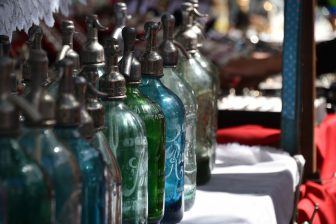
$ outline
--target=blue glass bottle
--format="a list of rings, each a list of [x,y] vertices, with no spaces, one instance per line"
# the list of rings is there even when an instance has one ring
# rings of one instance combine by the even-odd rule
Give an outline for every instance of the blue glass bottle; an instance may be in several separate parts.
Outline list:
[[[0,183],[1,191],[0,200],[4,203],[2,206],[4,214],[0,214],[4,218],[5,224],[49,224],[53,223],[53,205],[52,191],[48,182],[45,181],[44,175],[38,165],[26,155],[18,143],[17,139],[20,134],[20,122],[19,117],[20,109],[26,117],[38,122],[41,118],[36,110],[26,101],[21,98],[11,94],[11,75],[13,63],[10,59],[0,56],[0,140]],[[2,46],[0,46],[0,55],[2,55]]]
[[[65,224],[80,223],[80,213],[81,205],[80,201],[81,191],[81,184],[79,167],[72,153],[56,139],[53,129],[55,122],[55,101],[52,96],[48,93],[45,87],[42,87],[42,78],[48,71],[48,61],[47,54],[42,50],[31,50],[30,55],[30,63],[32,81],[31,90],[26,97],[33,107],[38,109],[43,119],[37,123],[28,118],[25,119],[25,123],[26,129],[19,142],[26,153],[38,163],[44,170],[49,177],[55,193],[56,219],[56,224]]]
[[[194,203],[196,194],[196,173],[197,169],[196,160],[196,124],[197,102],[192,88],[184,78],[184,74],[182,74],[177,70],[177,66],[179,59],[178,50],[175,45],[173,36],[174,32],[175,20],[174,16],[166,14],[162,16],[163,32],[164,30],[163,40],[159,47],[160,53],[163,59],[164,68],[163,71],[164,75],[161,79],[162,83],[176,94],[182,100],[186,114],[186,145],[184,155],[184,169],[185,173],[184,180],[184,193],[185,211],[190,210]]]
[[[159,223],[163,217],[164,209],[164,198],[165,176],[165,120],[164,115],[160,107],[141,93],[139,87],[141,80],[141,63],[135,58],[134,51],[134,47],[136,40],[136,30],[130,27],[126,27],[122,30],[122,34],[124,41],[124,49],[123,56],[119,64],[120,71],[125,77],[127,84],[127,97],[125,101],[126,105],[134,112],[138,114],[145,124],[148,144],[148,224],[156,223]],[[115,61],[118,58],[114,58]]]
[[[104,212],[105,201],[104,180],[104,165],[101,157],[98,151],[90,146],[88,142],[80,136],[79,129],[78,129],[80,122],[80,105],[74,96],[74,81],[72,75],[72,67],[71,68],[66,70],[68,71],[63,74],[60,85],[58,97],[56,104],[56,125],[55,132],[59,140],[68,148],[69,148],[74,155],[79,165],[82,177],[82,202],[81,200],[82,209],[81,224],[103,224],[105,219]],[[65,63],[71,63],[68,59]]]
[[[185,112],[183,104],[181,101],[173,92],[163,85],[160,79],[163,75],[163,61],[161,57],[157,52],[157,34],[159,27],[157,23],[153,22],[149,22],[145,24],[145,29],[147,40],[147,46],[141,62],[143,79],[140,88],[141,92],[160,106],[166,118],[166,140],[165,185],[165,208],[164,217],[162,223],[176,223],[182,220],[184,211],[183,200],[184,176],[184,160],[185,138]]]
[[[122,204],[122,223],[131,224],[146,223],[148,214],[148,193],[147,189],[148,169],[148,148],[146,136],[145,127],[142,120],[125,105],[124,100],[126,96],[125,79],[118,71],[118,65],[116,60],[107,65],[105,73],[99,80],[99,90],[107,94],[102,101],[105,111],[105,128],[104,132],[110,146],[113,151],[122,172],[122,189],[123,193]],[[116,54],[118,48],[116,39],[107,39],[105,45],[105,50],[106,54]]]

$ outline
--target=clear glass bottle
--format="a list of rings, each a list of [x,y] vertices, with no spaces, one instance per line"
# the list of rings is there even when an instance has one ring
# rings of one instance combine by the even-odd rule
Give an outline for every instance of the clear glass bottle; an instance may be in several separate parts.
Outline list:
[[[145,31],[147,39],[147,43],[146,50],[142,58],[141,64],[142,68],[142,82],[140,86],[140,89],[143,94],[158,104],[164,113],[166,121],[166,143],[165,178],[165,208],[164,217],[162,223],[176,223],[181,221],[183,217],[184,207],[183,199],[184,177],[184,160],[185,138],[185,112],[183,104],[179,98],[170,90],[162,84],[161,79],[163,75],[163,61],[157,50],[157,33],[159,30],[159,25],[154,22],[149,22],[145,24]]]
[[[197,53],[198,47],[197,36],[191,28],[192,26],[192,21],[190,13],[193,13],[193,9],[192,4],[188,3],[182,3],[183,23],[182,27],[176,35],[177,41],[182,44],[189,54],[189,59],[181,60],[178,66],[178,70],[183,74],[185,78],[192,88],[195,94],[197,102],[197,134],[196,141],[197,177],[197,184],[200,185],[207,183],[211,177],[211,157],[213,150],[213,146],[214,142],[213,139],[215,135],[213,116],[215,112],[215,107],[214,107],[216,99],[214,95],[213,86],[213,79],[200,65],[194,58],[194,54]]]
[[[80,211],[81,205],[80,201],[81,193],[81,184],[79,167],[72,153],[56,139],[53,129],[55,122],[55,101],[52,96],[48,93],[45,87],[42,87],[42,81],[48,71],[48,60],[46,52],[41,49],[32,49],[30,52],[30,65],[32,82],[31,85],[31,90],[26,97],[32,106],[38,109],[43,119],[37,123],[27,118],[25,120],[25,132],[20,138],[19,142],[24,150],[42,167],[50,179],[51,183],[54,188],[56,213],[56,223],[65,224],[80,223]]]
[[[164,33],[162,42],[159,47],[159,52],[163,59],[163,71],[164,75],[161,79],[162,83],[176,94],[182,100],[186,114],[186,122],[185,126],[186,134],[186,141],[184,157],[184,193],[185,211],[190,210],[194,203],[196,194],[196,173],[197,169],[196,160],[196,117],[197,105],[196,98],[191,87],[184,78],[184,75],[179,73],[177,69],[178,59],[178,50],[175,46],[173,37],[174,33],[175,19],[173,15],[166,15],[161,18]]]
[[[86,94],[87,90],[87,81],[82,77],[76,77],[76,92],[77,100],[82,104],[81,113],[81,135],[88,140],[91,146],[99,151],[104,161],[104,171],[106,195],[105,216],[105,223],[118,224],[122,222],[122,213],[121,209],[122,195],[122,191],[121,187],[122,185],[121,172],[112,150],[109,146],[106,138],[103,133],[104,125],[104,112],[103,105],[99,102],[97,97],[92,97],[93,95]]]
[[[148,149],[145,128],[142,120],[125,105],[124,100],[126,96],[125,79],[118,71],[118,65],[115,60],[112,64],[107,66],[106,72],[99,80],[99,90],[107,94],[102,101],[105,111],[105,128],[104,132],[110,146],[119,164],[122,174],[122,186],[123,196],[122,200],[123,204],[122,209],[122,223],[133,223],[135,224],[147,222],[148,208],[148,192],[147,188],[148,170]],[[117,42],[115,39],[106,39],[105,50],[107,54],[116,54]]]
[[[125,103],[132,111],[138,114],[145,124],[148,144],[148,223],[159,223],[163,216],[164,208],[165,169],[165,120],[164,115],[160,107],[141,93],[139,87],[141,80],[141,65],[134,55],[134,48],[136,37],[136,32],[134,28],[126,27],[122,30],[122,34],[124,41],[124,47],[123,56],[119,64],[120,71],[125,77],[127,84],[127,89]],[[114,58],[115,61],[118,58]]]
[[[26,101],[21,98],[11,94],[11,75],[13,63],[9,58],[1,56],[0,59],[0,140],[0,183],[2,190],[5,195],[4,208],[5,208],[3,216],[5,217],[6,224],[16,224],[20,223],[31,224],[53,224],[54,218],[52,190],[49,184],[45,179],[43,173],[37,164],[25,154],[18,142],[17,139],[20,134],[20,125],[19,114],[21,110],[27,118],[32,119],[37,122],[41,119],[37,111]],[[0,45],[0,52],[2,48]]]
[[[217,103],[220,92],[220,84],[219,73],[218,69],[214,63],[210,60],[209,60],[197,49],[193,55],[195,59],[207,73],[211,76],[212,80],[212,86],[214,93],[215,100],[214,101],[214,113],[212,117],[213,126],[214,130],[213,132],[211,153],[210,162],[210,166],[212,170],[215,164],[216,156],[216,148],[217,146],[216,135],[218,123],[218,107]],[[203,34],[202,26],[197,22],[196,17],[206,17],[207,15],[202,14],[198,12],[199,5],[198,0],[188,0],[192,5],[194,9],[194,13],[189,14],[191,18],[192,22],[191,28],[197,36],[197,43],[198,49],[203,48],[203,43],[205,39],[204,32]]]
[[[55,133],[58,138],[74,155],[78,163],[82,177],[82,191],[81,206],[82,204],[81,221],[82,224],[99,224],[104,223],[105,217],[105,197],[106,195],[104,173],[104,164],[98,151],[89,145],[89,143],[79,134],[80,114],[80,105],[74,96],[74,81],[72,75],[72,70],[71,61],[67,60],[65,62],[67,68],[61,80],[56,106],[56,124]]]
[[[85,77],[88,81],[93,83],[97,83],[99,77],[101,77],[104,73],[105,60],[104,55],[104,50],[102,45],[98,41],[98,30],[106,30],[107,28],[100,24],[99,20],[97,15],[91,15],[86,17],[87,33],[87,40],[84,44],[83,48],[80,54],[80,61],[82,66],[82,70],[80,71],[79,75]],[[96,75],[91,77],[90,74],[92,72],[98,75]]]

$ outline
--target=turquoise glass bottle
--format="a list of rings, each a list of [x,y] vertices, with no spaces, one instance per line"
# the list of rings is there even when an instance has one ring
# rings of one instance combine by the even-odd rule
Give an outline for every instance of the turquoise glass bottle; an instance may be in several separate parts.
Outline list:
[[[160,106],[165,116],[166,122],[166,147],[165,170],[165,206],[164,217],[162,223],[176,223],[182,220],[184,209],[183,204],[184,172],[184,160],[185,138],[185,112],[183,104],[179,98],[170,90],[162,84],[161,79],[163,75],[163,61],[157,50],[157,33],[159,30],[159,25],[154,22],[149,22],[145,24],[145,30],[147,41],[146,50],[142,58],[141,64],[142,68],[142,82],[140,86],[141,92]]]
[[[186,81],[183,74],[179,74],[177,69],[178,59],[178,51],[174,43],[174,33],[175,19],[173,15],[164,15],[161,20],[162,22],[164,34],[163,35],[163,41],[159,47],[159,51],[163,59],[163,64],[164,66],[163,71],[164,75],[161,79],[162,83],[176,94],[182,101],[185,109],[186,117],[186,122],[185,126],[186,134],[186,141],[184,157],[184,170],[185,174],[184,179],[184,193],[185,211],[188,211],[194,204],[196,192],[196,173],[197,169],[196,162],[196,116],[197,104],[195,96],[191,87]]]
[[[21,98],[11,94],[11,75],[13,63],[10,59],[2,56],[0,58],[0,141],[0,183],[2,194],[3,204],[2,206],[4,214],[2,214],[5,219],[5,224],[50,224],[54,221],[52,190],[49,185],[45,180],[44,176],[38,165],[25,154],[18,142],[17,139],[20,134],[20,126],[19,115],[21,110],[25,116],[37,122],[41,119],[36,110],[29,105],[30,104]],[[0,45],[0,52],[2,48]]]
[[[195,59],[194,55],[198,50],[198,41],[196,33],[192,29],[192,17],[189,15],[195,11],[191,3],[186,2],[182,4],[183,22],[182,27],[176,34],[176,39],[186,50],[190,58],[185,60],[180,60],[178,68],[192,88],[195,94],[197,102],[197,127],[196,148],[197,170],[197,184],[200,185],[207,183],[211,177],[211,157],[213,148],[215,132],[213,122],[213,116],[215,112],[215,107],[214,107],[216,99],[214,95],[213,86],[213,79],[200,65]]]
[[[141,93],[139,87],[141,80],[141,65],[134,55],[134,48],[136,37],[136,32],[134,28],[126,27],[122,30],[122,34],[124,41],[124,47],[123,56],[119,64],[120,71],[125,77],[127,84],[127,97],[125,100],[125,104],[134,112],[138,114],[145,124],[148,144],[148,219],[148,223],[157,223],[163,218],[164,200],[165,172],[165,119],[160,107]]]
[[[79,167],[73,154],[57,140],[53,130],[55,123],[55,101],[52,96],[48,93],[45,87],[42,87],[42,78],[47,73],[48,65],[48,60],[46,52],[42,50],[36,50],[32,49],[30,53],[30,65],[32,81],[31,90],[26,97],[32,106],[38,109],[42,117],[42,121],[34,122],[28,118],[24,119],[26,128],[19,141],[22,147],[28,155],[36,161],[44,170],[48,176],[54,189],[56,214],[55,216],[57,224],[67,224],[80,223],[80,215],[81,205],[80,201],[81,193],[81,184]]]
[[[97,83],[99,77],[103,76],[105,63],[104,52],[103,46],[98,42],[98,30],[106,30],[107,28],[100,24],[99,20],[97,15],[91,15],[86,17],[87,33],[87,39],[80,54],[80,61],[82,66],[82,70],[80,71],[79,75],[85,77],[88,81],[93,83]],[[91,72],[94,75],[90,75]]]
[[[82,178],[82,194],[81,203],[82,207],[81,220],[81,224],[100,224],[104,223],[105,217],[104,211],[105,207],[104,172],[104,164],[98,151],[89,145],[87,141],[81,137],[78,129],[80,122],[80,105],[74,96],[74,82],[72,72],[73,72],[70,60],[65,60],[65,64],[69,63],[61,80],[60,85],[59,92],[56,104],[56,125],[55,132],[59,140],[68,148],[69,148],[74,155],[79,165]]]
[[[89,141],[90,145],[99,151],[104,161],[104,174],[106,195],[105,208],[105,223],[112,224],[118,224],[122,222],[121,217],[122,213],[121,208],[122,194],[121,187],[122,183],[121,176],[121,172],[111,149],[103,132],[104,126],[104,112],[103,105],[99,102],[97,98],[93,98],[87,94],[87,81],[82,77],[76,77],[76,92],[77,100],[83,105],[81,109],[81,134]]]
[[[147,189],[148,169],[148,149],[145,128],[142,120],[125,105],[124,100],[126,96],[125,79],[118,71],[118,65],[116,60],[111,61],[107,60],[108,63],[113,63],[106,66],[105,74],[99,79],[99,86],[101,92],[107,93],[102,102],[105,110],[105,128],[104,132],[108,142],[116,157],[122,173],[122,204],[122,223],[130,223],[134,224],[147,222],[148,206],[148,193]],[[111,56],[116,54],[118,50],[116,39],[107,39],[105,45],[105,51],[108,56],[116,58],[116,56]]]

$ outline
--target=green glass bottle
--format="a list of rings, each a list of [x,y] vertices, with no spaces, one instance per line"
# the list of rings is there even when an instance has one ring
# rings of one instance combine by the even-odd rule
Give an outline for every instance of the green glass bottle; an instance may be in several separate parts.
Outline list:
[[[142,94],[139,89],[139,86],[141,82],[141,64],[135,57],[134,52],[134,48],[136,37],[136,32],[134,28],[126,27],[122,30],[122,34],[124,42],[124,47],[123,56],[119,64],[120,71],[125,77],[127,84],[127,89],[125,103],[132,111],[138,114],[145,124],[148,144],[148,219],[148,223],[159,223],[163,216],[164,202],[165,172],[165,120],[164,115],[159,106]]]
[[[21,110],[25,116],[37,122],[41,119],[37,111],[29,105],[29,103],[21,98],[11,94],[11,75],[13,63],[9,58],[1,56],[0,59],[0,139],[0,183],[2,190],[5,194],[4,209],[5,224],[47,224],[54,223],[54,217],[52,192],[49,184],[45,181],[44,176],[38,165],[25,154],[19,144],[17,139],[20,134],[20,124],[19,115]]]
[[[76,94],[77,100],[82,104],[81,113],[81,135],[88,140],[91,146],[99,151],[104,161],[104,174],[106,195],[105,214],[105,223],[118,224],[122,222],[121,217],[122,213],[121,208],[122,195],[121,184],[122,186],[121,173],[118,164],[112,150],[109,146],[106,138],[103,133],[104,125],[104,111],[103,106],[96,97],[91,97],[97,94],[91,95],[86,94],[87,90],[87,81],[82,77],[76,77]],[[92,84],[88,87],[94,88]]]
[[[46,87],[42,86],[43,78],[48,70],[48,60],[46,52],[41,49],[32,49],[30,52],[30,63],[32,81],[31,90],[26,97],[32,106],[38,109],[42,117],[42,121],[35,122],[28,118],[25,119],[25,130],[19,141],[22,147],[28,155],[36,161],[44,170],[48,176],[54,189],[55,197],[56,219],[56,224],[79,224],[81,216],[80,212],[81,206],[80,200],[81,194],[81,184],[79,166],[73,154],[63,145],[58,141],[54,133],[53,128],[55,124],[55,100],[47,91]]]
[[[191,3],[182,3],[183,21],[182,27],[176,35],[177,41],[183,45],[189,55],[189,59],[181,60],[178,66],[180,72],[191,86],[195,94],[197,102],[197,127],[196,148],[197,170],[197,184],[200,185],[207,183],[211,177],[211,157],[213,148],[215,132],[213,122],[213,117],[215,109],[215,103],[216,99],[214,95],[213,86],[213,79],[199,64],[194,57],[194,55],[198,50],[197,36],[191,28],[192,26],[192,17],[189,15],[195,11]]]
[[[173,15],[162,15],[162,22],[164,34],[163,35],[163,41],[159,47],[159,52],[163,59],[163,64],[164,68],[163,71],[164,75],[161,79],[162,83],[176,94],[182,100],[186,114],[186,123],[185,127],[186,131],[186,141],[184,157],[184,193],[185,211],[190,210],[194,203],[196,192],[196,173],[197,169],[196,162],[196,115],[197,105],[196,98],[191,87],[184,78],[184,75],[179,73],[177,69],[178,59],[178,50],[175,46],[173,37],[174,33],[175,19]]]
[[[55,132],[58,138],[74,155],[79,165],[82,178],[82,192],[81,203],[82,207],[81,216],[81,224],[100,224],[105,223],[106,193],[104,174],[104,164],[100,154],[95,148],[91,147],[89,143],[79,134],[80,114],[80,105],[74,96],[74,83],[72,63],[69,59],[64,61],[66,68],[61,80],[58,97],[56,103],[56,123]]]
[[[119,73],[117,60],[107,60],[108,63],[113,63],[106,66],[105,74],[99,80],[99,90],[107,94],[102,100],[105,111],[105,124],[106,128],[104,132],[108,140],[108,142],[116,157],[122,173],[122,192],[123,190],[122,223],[129,224],[147,223],[148,207],[148,192],[147,188],[148,170],[148,149],[145,128],[142,120],[125,105],[124,100],[126,96],[125,80],[123,76]],[[107,39],[105,45],[105,51],[108,57],[117,58],[116,54],[118,50],[117,40],[113,39]]]

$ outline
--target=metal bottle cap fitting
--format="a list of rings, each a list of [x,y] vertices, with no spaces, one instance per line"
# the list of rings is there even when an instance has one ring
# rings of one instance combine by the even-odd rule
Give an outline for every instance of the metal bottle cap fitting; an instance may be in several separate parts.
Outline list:
[[[86,109],[93,121],[94,128],[97,130],[101,130],[104,126],[105,122],[104,117],[104,108],[102,104],[100,102],[96,96],[96,98],[86,97]],[[86,96],[88,96],[87,94]]]
[[[32,77],[31,76],[31,71],[30,64],[29,59],[30,61],[31,53],[30,55],[31,50],[36,49],[34,50],[42,49],[41,44],[43,36],[43,33],[42,29],[38,26],[34,25],[28,29],[28,39],[27,44],[29,48],[29,58],[24,62],[22,70],[22,77],[24,81],[31,81]]]
[[[92,118],[86,109],[86,102],[87,86],[87,82],[84,77],[79,76],[75,78],[75,85],[76,97],[80,105],[80,121],[79,130],[81,134],[84,138],[88,139],[92,138],[92,137],[94,133],[94,123]]]
[[[146,49],[141,61],[142,73],[142,75],[154,76],[158,76],[159,77],[163,76],[163,62],[162,58],[157,51],[157,34],[160,29],[160,27],[159,23],[153,22],[147,22],[144,27],[145,29],[145,37],[147,42],[146,45]]]
[[[32,49],[30,52],[29,64],[31,69],[32,79],[31,91],[27,96],[27,100],[38,110],[42,117],[42,121],[38,123],[32,122],[30,119],[26,119],[26,124],[29,126],[50,126],[55,124],[55,101],[51,95],[48,92],[46,88],[47,83],[49,82],[47,74],[48,70],[48,60],[47,55],[45,51],[41,49]]]
[[[119,53],[118,55],[121,56],[124,47],[122,35],[122,29],[126,26],[127,22],[127,20],[129,17],[127,14],[127,5],[123,2],[117,2],[114,7],[114,12],[116,21],[115,22],[115,28],[113,32],[112,33],[112,37],[117,40],[120,48]]]
[[[0,56],[0,136],[18,136],[20,128],[19,111],[21,110],[25,116],[25,117],[37,122],[41,120],[41,118],[37,110],[31,107],[29,103],[21,97],[11,94],[11,75],[13,71],[13,61],[9,58],[5,56]],[[2,49],[1,43],[0,45],[0,49]]]
[[[187,51],[194,51],[198,49],[198,38],[196,33],[192,30],[193,20],[192,14],[194,11],[194,9],[192,4],[188,2],[184,2],[182,5],[183,23],[183,25],[176,35],[176,40],[184,46]]]
[[[74,71],[78,71],[80,67],[80,61],[79,54],[75,51],[73,49],[73,37],[75,33],[75,27],[73,21],[69,20],[63,20],[61,26],[62,38],[63,46],[58,56],[57,61],[61,61],[65,58],[67,58],[73,61],[73,67]]]
[[[136,39],[136,30],[130,27],[126,27],[122,30],[122,34],[124,42],[124,46],[123,56],[120,62],[119,63],[119,67],[120,71],[124,76],[128,84],[140,84],[141,82],[141,65],[139,61],[136,58],[134,54],[134,50]]]
[[[163,42],[160,44],[159,49],[160,55],[162,56],[163,60],[163,64],[168,67],[171,66],[176,66],[178,63],[178,51],[174,43],[174,35],[175,19],[174,15],[166,14],[162,16],[161,21],[162,22],[164,35],[163,36]]]
[[[199,6],[199,4],[198,0],[188,0],[188,2],[192,4],[194,9],[192,14],[190,15],[193,17],[193,21],[192,28],[195,33],[196,33],[198,40],[198,47],[202,47],[203,43],[205,40],[206,39],[204,35],[202,25],[196,21],[196,17],[197,18],[207,17],[208,15],[200,13],[198,10]]]
[[[87,32],[87,40],[84,45],[80,56],[81,61],[82,65],[91,65],[89,64],[97,65],[102,64],[105,62],[104,55],[104,51],[103,47],[98,41],[98,30],[107,30],[107,28],[100,24],[99,20],[97,15],[86,16]]]
[[[106,68],[105,73],[99,80],[99,90],[106,93],[108,96],[108,98],[119,99],[125,98],[126,96],[126,89],[125,78],[119,73],[118,68],[117,56],[119,55],[117,53],[118,49],[118,45],[116,40],[112,38],[109,38],[105,40],[104,46],[107,59],[108,62],[108,66]]]
[[[57,101],[56,105],[56,116],[57,126],[67,127],[68,126],[78,126],[80,123],[80,104],[76,99],[74,95],[75,91],[75,87],[73,75],[73,62],[69,59],[64,59],[59,66],[63,67],[63,74],[60,82]]]

